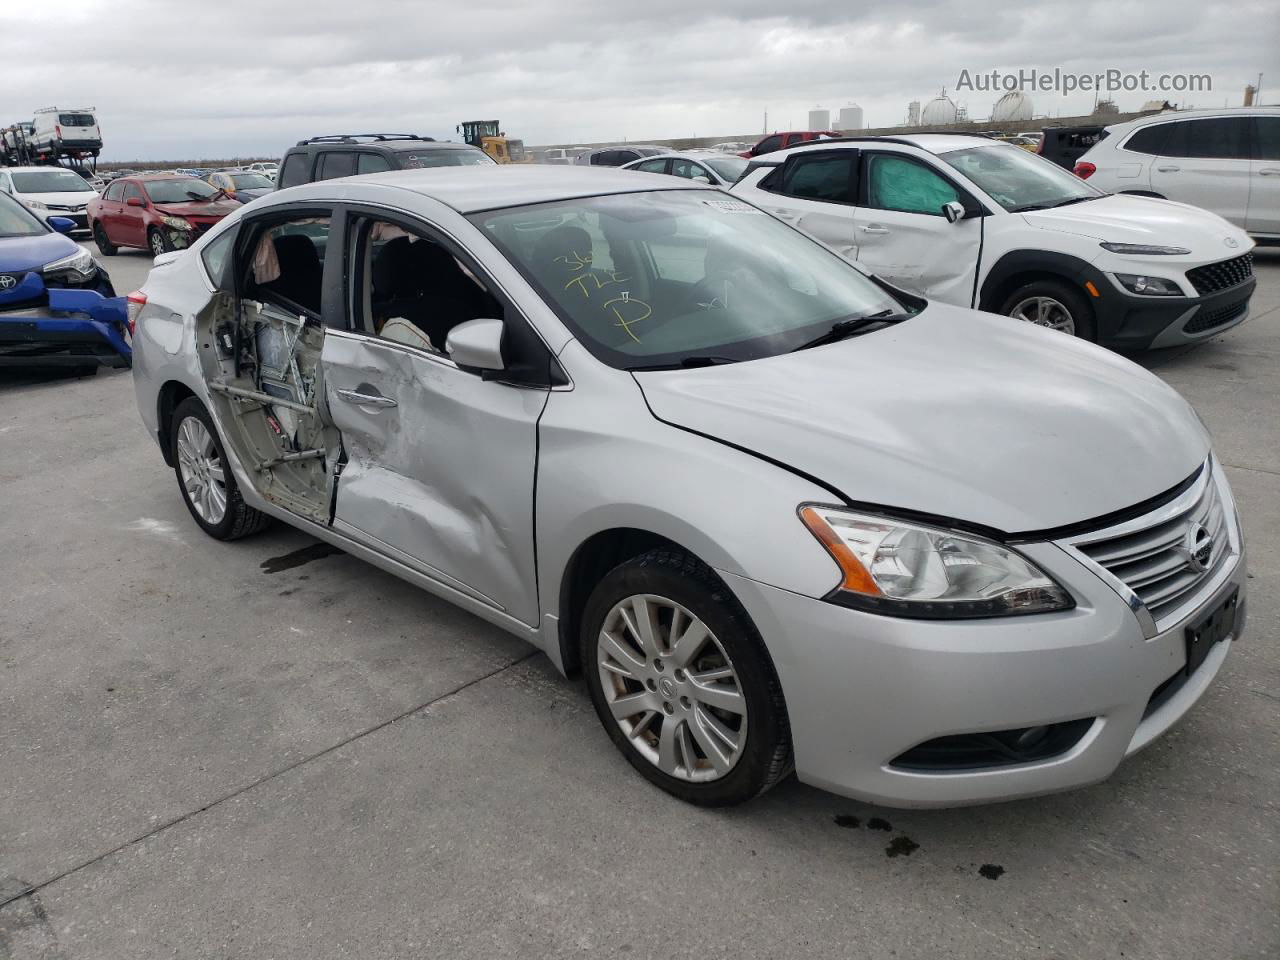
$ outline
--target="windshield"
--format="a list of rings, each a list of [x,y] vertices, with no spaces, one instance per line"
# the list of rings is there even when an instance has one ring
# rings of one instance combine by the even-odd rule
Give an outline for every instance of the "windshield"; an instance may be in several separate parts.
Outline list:
[[[415,154],[407,157],[404,166],[408,168],[421,168],[494,163],[495,161],[485,153],[477,149],[448,149]]]
[[[1063,168],[1023,149],[1004,145],[985,145],[940,154],[941,159],[967,177],[1007,210],[1014,212],[1047,208],[1081,200],[1091,199],[1105,195]]]
[[[16,237],[40,235],[47,232],[43,224],[20,203],[5,193],[0,192],[0,237]]]
[[[234,174],[230,175],[236,189],[270,189],[274,186],[271,181],[263,175],[258,173],[246,173],[244,174]]]
[[[47,170],[49,171],[15,172],[11,174],[15,192],[22,193],[92,192],[92,187],[79,175],[69,170]]]
[[[748,161],[739,157],[727,155],[703,158],[704,162],[719,176],[728,183],[736,183],[745,171],[748,165]]]
[[[145,181],[144,187],[152,202],[161,204],[168,203],[181,203],[209,199],[220,192],[206,182],[194,178],[176,177],[172,179]]]
[[[591,352],[610,365],[627,369],[680,365],[684,361],[748,360],[791,351],[829,330],[835,321],[885,312],[902,312],[903,307],[861,272],[821,245],[748,204],[715,191],[677,190],[587,198],[474,214],[471,218],[511,260]]]

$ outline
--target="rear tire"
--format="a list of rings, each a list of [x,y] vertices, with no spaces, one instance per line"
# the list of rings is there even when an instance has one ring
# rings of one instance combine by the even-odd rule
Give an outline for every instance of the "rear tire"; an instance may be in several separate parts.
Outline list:
[[[1095,317],[1091,306],[1083,294],[1062,280],[1049,278],[1032,281],[1014,290],[999,307],[998,312],[1016,319],[1051,327],[1091,342],[1097,342]]]
[[[171,454],[181,494],[193,518],[205,533],[218,540],[231,541],[257,532],[269,525],[270,517],[245,503],[226,458],[225,450],[208,411],[198,399],[189,396],[174,410],[170,432]]]
[[[634,768],[654,784],[684,801],[701,806],[724,806],[742,803],[770,789],[792,769],[792,752],[789,724],[781,687],[760,636],[739,602],[709,568],[684,552],[654,549],[611,570],[591,593],[582,618],[583,663],[591,699],[610,738]],[[641,637],[650,624],[652,643]]]
[[[115,256],[118,252],[118,247],[111,243],[101,222],[95,222],[93,229],[93,234],[94,240],[100,252],[105,256]]]

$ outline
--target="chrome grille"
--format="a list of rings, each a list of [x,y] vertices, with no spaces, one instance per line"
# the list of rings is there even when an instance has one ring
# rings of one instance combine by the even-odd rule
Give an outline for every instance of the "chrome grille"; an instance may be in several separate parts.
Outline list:
[[[1072,545],[1135,594],[1159,625],[1186,606],[1228,561],[1233,553],[1227,513],[1208,465],[1192,487],[1174,501],[1140,519],[1074,539]]]

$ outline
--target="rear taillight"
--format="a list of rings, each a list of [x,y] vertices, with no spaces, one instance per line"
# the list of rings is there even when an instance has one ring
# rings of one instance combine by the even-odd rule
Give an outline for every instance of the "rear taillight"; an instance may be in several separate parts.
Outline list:
[[[137,317],[142,308],[147,302],[147,297],[142,291],[134,291],[127,296],[127,310],[128,318],[127,323],[131,337],[135,334]]]
[[[60,139],[62,138],[62,133],[60,125],[56,125],[55,128],[57,138]]]
[[[1073,171],[1075,175],[1082,179],[1087,179],[1096,172],[1097,168],[1095,164],[1085,161],[1078,161],[1075,165]]]

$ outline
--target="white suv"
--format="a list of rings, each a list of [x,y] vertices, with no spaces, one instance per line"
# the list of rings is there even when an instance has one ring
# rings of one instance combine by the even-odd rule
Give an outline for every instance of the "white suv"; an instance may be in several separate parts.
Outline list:
[[[1213,213],[1169,201],[1137,196],[1110,196],[1051,163],[1015,146],[975,135],[923,134],[914,136],[854,138],[820,142],[758,157],[732,191],[786,220],[887,281],[944,302],[996,312],[1061,330],[1117,349],[1134,350],[1199,341],[1245,320],[1255,284],[1249,235]]]
[[[1280,239],[1280,106],[1163,113],[1107,127],[1103,138],[1076,162],[1075,173],[1105,191],[1168,198],[1209,209],[1257,237]]]

